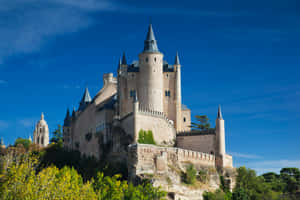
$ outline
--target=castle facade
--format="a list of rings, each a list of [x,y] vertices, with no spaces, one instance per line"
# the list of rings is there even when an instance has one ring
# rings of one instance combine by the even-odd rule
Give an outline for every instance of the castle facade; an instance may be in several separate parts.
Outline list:
[[[195,165],[224,168],[232,168],[232,157],[225,152],[225,127],[220,107],[217,115],[215,132],[211,133],[193,134],[190,129],[191,123],[191,111],[182,103],[181,88],[181,66],[178,53],[176,54],[174,64],[170,65],[164,60],[164,56],[158,48],[157,42],[150,24],[144,45],[144,49],[138,56],[138,61],[134,61],[130,64],[126,61],[125,53],[119,61],[116,78],[113,73],[103,74],[103,87],[92,99],[87,88],[80,102],[78,109],[74,109],[71,115],[68,109],[63,125],[64,145],[68,149],[78,150],[83,154],[101,159],[108,159],[127,162],[129,174],[133,178],[139,174],[165,170],[169,162],[175,162],[179,165],[185,162],[191,162]],[[138,144],[140,130],[152,130],[155,145]]]

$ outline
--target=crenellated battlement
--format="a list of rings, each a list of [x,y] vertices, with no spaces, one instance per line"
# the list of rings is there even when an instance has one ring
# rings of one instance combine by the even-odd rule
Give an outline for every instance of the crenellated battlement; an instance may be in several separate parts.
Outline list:
[[[142,106],[139,106],[138,113],[140,114],[156,117],[164,119],[168,124],[170,126],[174,127],[174,123],[173,121],[168,119],[166,115],[162,112],[149,109],[141,107]]]

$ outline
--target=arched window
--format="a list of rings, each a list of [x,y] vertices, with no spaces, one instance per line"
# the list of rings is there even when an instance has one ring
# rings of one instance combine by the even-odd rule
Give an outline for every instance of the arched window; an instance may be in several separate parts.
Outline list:
[[[186,118],[184,116],[183,121],[186,122]]]
[[[41,140],[41,144],[44,145],[44,137],[42,136]]]
[[[145,61],[148,63],[148,57],[146,57]]]
[[[154,62],[156,62],[156,57],[154,57]]]
[[[39,137],[37,137],[37,142],[39,145],[40,142]]]

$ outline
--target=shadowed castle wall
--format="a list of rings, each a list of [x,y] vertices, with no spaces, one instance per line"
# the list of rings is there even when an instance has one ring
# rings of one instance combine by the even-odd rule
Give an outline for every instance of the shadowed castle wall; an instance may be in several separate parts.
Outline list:
[[[196,135],[182,136],[178,135],[176,139],[177,143],[177,147],[180,148],[187,149],[200,152],[211,153],[215,154],[215,135],[212,134],[208,135],[202,135],[198,134],[200,135]]]

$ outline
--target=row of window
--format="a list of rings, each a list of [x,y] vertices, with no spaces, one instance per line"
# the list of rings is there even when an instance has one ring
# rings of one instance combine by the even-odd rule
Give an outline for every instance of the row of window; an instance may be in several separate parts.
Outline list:
[[[134,90],[130,90],[130,94],[129,94],[131,98],[132,96],[132,98],[136,96],[136,91]],[[165,96],[168,97],[172,96],[171,95],[171,94],[170,90],[166,90],[165,92]]]

